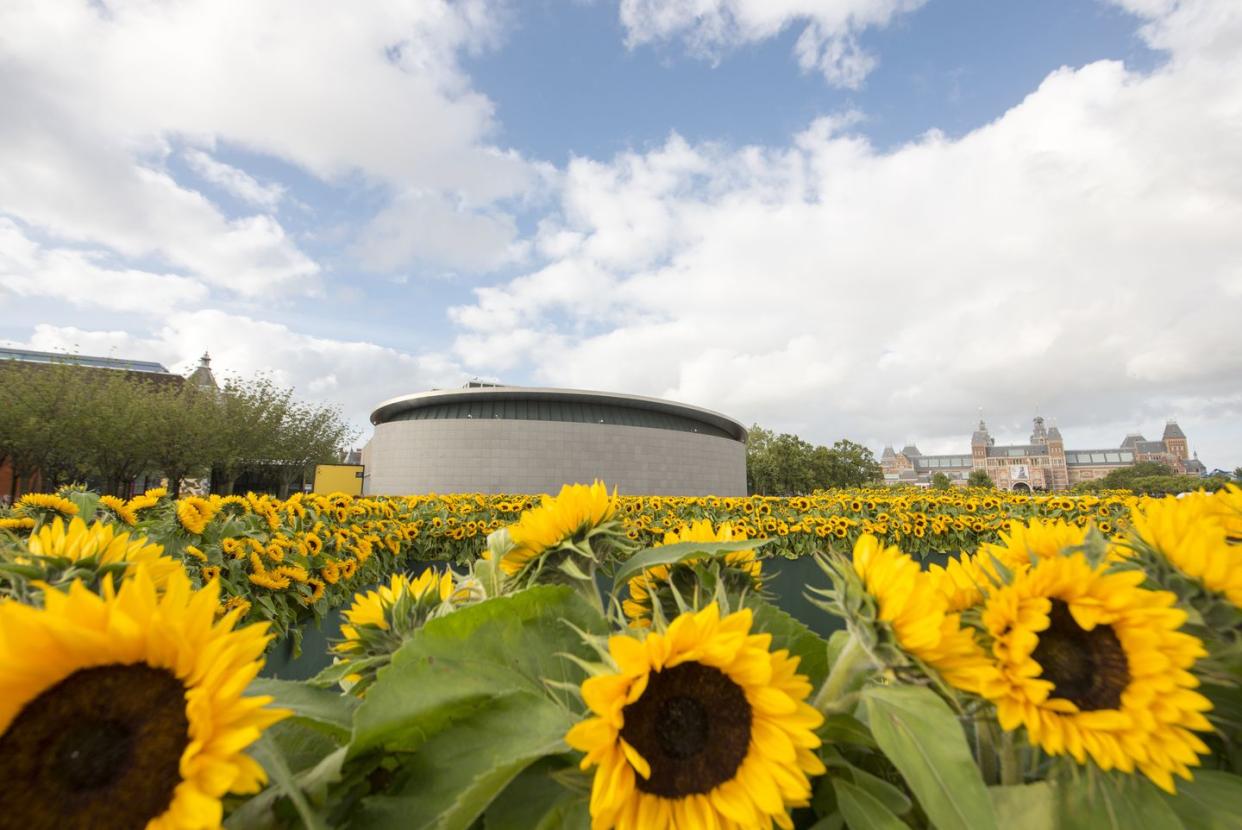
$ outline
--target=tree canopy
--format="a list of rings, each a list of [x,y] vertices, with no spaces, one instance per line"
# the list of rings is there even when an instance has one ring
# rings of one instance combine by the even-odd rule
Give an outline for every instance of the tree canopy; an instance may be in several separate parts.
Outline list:
[[[41,487],[49,489],[73,481],[88,481],[107,492],[122,493],[136,477],[148,472],[165,476],[174,490],[182,479],[206,476],[213,470],[226,493],[245,470],[261,467],[279,469],[284,490],[311,464],[336,460],[355,433],[337,408],[297,401],[292,391],[263,376],[227,379],[220,389],[204,388],[165,377],[63,364],[36,364],[0,361],[0,461],[9,460],[14,470],[14,486],[38,472]]]
[[[830,447],[812,444],[793,434],[777,434],[755,424],[749,431],[747,443],[747,477],[750,494],[786,496],[809,493],[816,489],[861,486],[881,481],[883,471],[869,448],[848,440],[839,440]]]
[[[967,479],[967,486],[973,487],[995,488],[995,483],[985,470],[980,469],[976,469],[971,471]]]

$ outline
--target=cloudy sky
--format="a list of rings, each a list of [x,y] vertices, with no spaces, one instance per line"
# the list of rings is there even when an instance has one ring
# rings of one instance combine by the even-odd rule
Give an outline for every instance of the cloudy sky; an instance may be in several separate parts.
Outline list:
[[[980,408],[1000,439],[1023,438],[1036,411],[1057,422],[1071,447],[1114,446],[1133,429],[1157,439],[1167,417],[1176,417],[1209,468],[1242,465],[1242,5],[1235,0],[1049,0],[1034,4],[929,0],[410,0],[6,0],[0,8],[0,339],[8,345],[155,360],[185,372],[209,348],[218,372],[270,371],[305,397],[340,404],[361,425],[374,404],[391,396],[483,378],[667,396],[826,443],[844,436],[873,446],[916,440],[924,451],[964,449]]]

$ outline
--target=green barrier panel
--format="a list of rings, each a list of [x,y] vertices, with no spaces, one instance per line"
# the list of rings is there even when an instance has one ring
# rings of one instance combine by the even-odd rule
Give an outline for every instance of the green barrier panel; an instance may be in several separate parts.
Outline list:
[[[333,662],[329,652],[331,641],[341,639],[340,628],[343,618],[342,609],[332,609],[319,624],[309,623],[302,627],[301,655],[294,657],[291,638],[276,644],[268,654],[261,676],[289,680],[306,680],[316,675]]]
[[[825,588],[830,586],[830,580],[812,557],[802,557],[794,560],[777,558],[764,561],[765,589],[774,604],[824,638],[845,627],[841,619],[810,603],[805,595],[808,588]]]
[[[828,587],[829,580],[811,556],[795,559],[772,558],[764,561],[765,586],[774,603],[816,633],[826,638],[845,627],[843,621],[810,603],[806,597],[806,589]],[[311,623],[303,627],[302,653],[295,659],[290,642],[278,644],[268,656],[262,676],[293,680],[308,679],[331,664],[330,645],[332,640],[340,639],[342,609],[337,609],[329,612],[318,625]],[[934,563],[944,565],[950,555],[932,553],[923,560],[924,566]],[[413,567],[411,575],[416,576],[429,565]],[[608,582],[601,576],[599,580],[601,591],[608,589]]]

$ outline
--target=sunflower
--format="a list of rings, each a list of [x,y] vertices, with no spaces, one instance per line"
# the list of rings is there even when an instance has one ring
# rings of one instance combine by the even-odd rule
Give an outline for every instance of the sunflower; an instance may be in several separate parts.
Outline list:
[[[176,509],[176,515],[182,527],[193,535],[201,535],[217,511],[216,506],[206,499],[199,497],[191,496],[177,502]]]
[[[131,575],[138,566],[145,567],[157,588],[163,588],[174,573],[183,573],[182,565],[176,560],[163,555],[163,546],[150,542],[147,537],[115,532],[115,525],[96,521],[88,527],[82,519],[76,517],[67,525],[59,518],[30,536],[26,543],[30,554],[49,559],[67,560],[75,567],[85,567],[88,562],[98,568],[125,565],[125,576]]]
[[[70,517],[77,515],[79,511],[79,506],[66,498],[57,495],[47,494],[29,493],[20,497],[14,512],[28,513],[41,512],[48,512]]]
[[[382,585],[375,591],[355,594],[353,605],[343,613],[349,624],[342,625],[341,632],[345,640],[335,646],[334,650],[342,653],[361,650],[363,646],[359,631],[360,627],[369,626],[389,631],[391,610],[404,595],[417,602],[424,601],[442,602],[449,599],[453,591],[452,572],[446,569],[440,576],[430,567],[413,580],[403,574],[394,574],[388,586]]]
[[[351,671],[344,676],[343,686],[349,691],[361,695],[387,660],[404,642],[409,635],[448,604],[454,595],[452,572],[447,569],[441,574],[429,568],[414,580],[403,574],[395,574],[388,585],[381,585],[376,591],[355,594],[353,605],[343,613],[347,623],[340,626],[343,639],[331,646],[336,655],[335,663],[347,662]]]
[[[239,611],[237,615],[238,619],[244,618],[249,612],[251,608],[251,602],[239,596],[232,596],[216,610],[217,617],[235,610]]]
[[[19,530],[29,530],[33,529],[36,523],[34,519],[29,517],[19,517],[17,518],[0,518],[0,530],[8,530],[12,531]]]
[[[930,564],[925,577],[945,598],[948,612],[959,612],[979,605],[983,600],[986,591],[1000,582],[1000,577],[991,559],[965,553],[957,557],[950,557],[946,565]]]
[[[135,511],[129,507],[125,501],[114,496],[108,495],[102,495],[99,499],[100,504],[105,507],[122,522],[132,527],[136,525],[137,521],[137,516]]]
[[[998,673],[982,685],[981,693],[996,704],[998,721],[1006,731],[1024,727],[1031,741],[1052,755],[1069,754],[1081,765],[1090,757],[1100,768],[1133,772],[1136,768],[1166,791],[1174,792],[1173,774],[1190,779],[1189,767],[1199,764],[1198,754],[1209,750],[1193,731],[1212,729],[1203,713],[1211,708],[1209,700],[1193,690],[1199,683],[1189,671],[1206,652],[1198,639],[1178,630],[1186,619],[1173,593],[1139,588],[1146,575],[1140,570],[1107,573],[1107,565],[1092,567],[1082,553],[1040,561],[989,596],[982,615]]]
[[[949,603],[933,577],[923,572],[917,562],[894,546],[884,546],[871,534],[863,534],[854,545],[853,568],[876,605],[876,620],[891,632],[895,645],[902,651],[934,669],[950,684],[966,691],[976,692],[995,673],[971,629],[961,626],[961,614],[950,611]]]
[[[1151,500],[1131,515],[1131,548],[1153,550],[1175,569],[1209,590],[1224,595],[1233,606],[1242,608],[1242,545],[1229,544],[1225,519],[1227,515],[1217,506],[1224,503],[1224,498],[1200,496],[1196,498]]]
[[[241,696],[250,680],[258,674],[267,641],[265,623],[234,631],[235,612],[216,621],[218,583],[195,592],[184,573],[173,574],[161,594],[143,567],[133,577],[114,590],[108,582],[101,597],[75,581],[67,593],[48,592],[44,609],[11,602],[0,605],[0,767],[0,813],[7,826],[27,828],[206,828],[219,826],[222,816],[221,798],[226,792],[255,793],[266,779],[262,767],[241,751],[259,737],[262,730],[289,713],[263,708],[271,698]]]
[[[628,580],[629,598],[623,602],[623,610],[634,626],[645,627],[650,625],[654,603],[658,600],[669,616],[676,615],[676,605],[668,589],[671,585],[684,595],[691,589],[696,576],[692,563],[701,561],[703,557],[695,557],[672,565],[659,565],[646,569]],[[728,552],[722,558],[726,588],[732,590],[758,590],[761,586],[761,563],[756,557],[753,549]],[[746,534],[736,530],[727,522],[714,529],[710,520],[701,519],[674,531],[668,531],[659,547],[688,542],[725,542],[746,540]]]
[[[1000,544],[986,543],[979,547],[979,556],[984,559],[994,558],[1006,567],[1012,570],[1028,567],[1032,562],[1061,555],[1067,549],[1084,545],[1087,529],[1060,519],[1054,521],[1033,519],[1026,523],[1011,522],[1007,532],[1000,532]]]
[[[507,528],[513,546],[501,558],[500,568],[508,576],[515,576],[549,551],[584,541],[597,531],[609,527],[617,511],[617,495],[609,496],[606,486],[599,480],[589,486],[580,484],[564,485],[556,497],[544,496],[539,507],[524,511],[518,521]]]
[[[614,635],[609,641],[609,654],[616,671],[586,679],[581,694],[594,715],[571,728],[565,739],[569,745],[586,753],[580,765],[584,770],[596,765],[590,804],[592,827],[643,830],[710,827],[732,828],[793,827],[788,810],[808,804],[811,792],[809,777],[824,773],[824,766],[814,751],[822,743],[815,733],[824,717],[804,701],[813,689],[807,679],[797,673],[799,659],[784,650],[770,651],[771,635],[750,633],[753,616],[748,608],[722,618],[714,602],[700,611],[681,614],[664,633],[649,633],[645,639]]]
[[[927,576],[933,584],[946,598],[949,612],[962,611],[979,605],[990,588],[1002,582],[1001,569],[1012,571],[1025,569],[1033,562],[1060,555],[1067,550],[1083,545],[1086,539],[1087,529],[1061,521],[1032,519],[1028,522],[1009,521],[1006,531],[1000,532],[1000,543],[983,543],[974,555],[965,554],[950,559],[944,566],[933,564],[928,567]]]

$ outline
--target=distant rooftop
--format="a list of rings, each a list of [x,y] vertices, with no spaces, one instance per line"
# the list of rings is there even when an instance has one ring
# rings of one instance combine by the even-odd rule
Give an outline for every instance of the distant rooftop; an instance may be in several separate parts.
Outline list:
[[[1167,423],[1163,435],[1163,439],[1186,439],[1185,434],[1178,425],[1175,420],[1170,419]]]
[[[75,365],[96,368],[167,375],[172,373],[161,363],[109,357],[91,356],[53,352],[45,352],[6,347],[0,347],[0,360],[11,360],[34,363]]]

